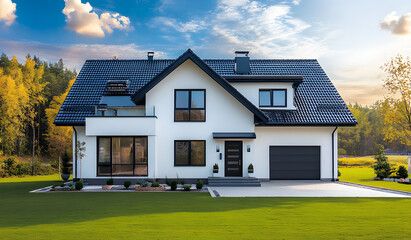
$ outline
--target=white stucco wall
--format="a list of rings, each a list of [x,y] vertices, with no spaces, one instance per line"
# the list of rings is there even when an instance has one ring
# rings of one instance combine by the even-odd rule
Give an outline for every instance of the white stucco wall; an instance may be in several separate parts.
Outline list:
[[[332,179],[332,133],[335,128],[333,127],[256,127],[256,131],[257,138],[255,142],[255,154],[254,163],[256,177],[265,179],[269,179],[269,146],[320,146],[321,170],[321,179]],[[335,162],[335,178],[337,178],[337,150],[337,135],[336,132],[334,138],[335,146],[334,150]]]
[[[220,166],[220,172],[222,172],[224,159],[220,161],[216,149],[216,143],[212,137],[212,132],[254,132],[254,115],[231,95],[190,60],[188,60],[170,74],[146,94],[146,104],[155,106],[157,119],[156,127],[158,135],[157,144],[158,148],[156,161],[158,166],[157,176],[172,178],[179,177],[192,178],[207,177],[212,175],[212,166],[217,162]],[[174,122],[174,89],[206,89],[206,122]],[[181,166],[177,167],[174,166],[174,140],[206,140],[206,166],[186,167]],[[251,154],[246,154],[243,161],[248,162]],[[222,150],[223,144],[219,144]]]
[[[230,84],[232,84],[236,89],[256,106],[259,107],[259,90],[270,89],[287,89],[287,107],[265,107],[260,109],[282,109],[280,110],[291,109],[289,110],[295,109],[294,102],[294,90],[291,83],[283,82],[262,82],[256,83],[244,82],[234,82]]]

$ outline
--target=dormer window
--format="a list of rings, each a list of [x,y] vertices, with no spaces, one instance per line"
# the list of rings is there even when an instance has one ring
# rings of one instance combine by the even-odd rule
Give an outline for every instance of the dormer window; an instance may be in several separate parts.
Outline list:
[[[260,90],[259,95],[259,106],[262,107],[286,107],[287,105],[287,99],[286,101],[287,95],[287,90],[285,89],[263,89],[265,90]]]

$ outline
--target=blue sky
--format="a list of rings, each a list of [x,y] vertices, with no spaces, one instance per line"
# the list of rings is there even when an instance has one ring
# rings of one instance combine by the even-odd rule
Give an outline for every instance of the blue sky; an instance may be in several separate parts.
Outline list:
[[[62,57],[68,67],[79,70],[86,59],[106,59],[116,56],[121,59],[146,58],[146,51],[156,51],[155,58],[175,58],[188,48],[193,49],[201,58],[233,58],[235,50],[250,50],[250,58],[317,58],[346,101],[370,104],[386,94],[382,88],[383,73],[379,67],[397,54],[411,56],[411,2],[407,0],[386,1],[378,0],[332,0],[288,0],[284,1],[222,0],[211,1],[189,0],[119,0],[40,0],[36,1],[20,0],[0,0],[0,50],[10,56],[16,55],[21,63],[27,54],[36,55],[47,61],[56,61]]]

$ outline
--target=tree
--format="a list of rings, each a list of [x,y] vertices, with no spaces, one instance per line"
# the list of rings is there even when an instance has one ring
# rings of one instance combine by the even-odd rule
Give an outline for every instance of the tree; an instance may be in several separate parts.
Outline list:
[[[381,67],[386,74],[386,78],[384,80],[384,87],[389,91],[390,96],[385,98],[385,100],[379,102],[379,109],[384,119],[384,134],[386,140],[399,140],[408,147],[411,139],[411,59],[408,57],[404,58],[402,55],[397,55]]]
[[[65,151],[70,150],[71,145],[72,141],[72,129],[69,127],[58,127],[53,124],[55,118],[69,91],[75,80],[73,78],[70,82],[67,88],[66,92],[58,96],[55,96],[50,103],[49,108],[45,109],[48,125],[48,132],[46,135],[46,139],[49,145],[49,151],[52,155],[60,157]]]
[[[377,145],[376,153],[374,157],[376,161],[376,163],[372,166],[376,175],[377,175],[377,178],[381,178],[380,179],[388,177],[390,174],[394,172],[394,170],[388,162],[388,158],[386,156],[384,151],[384,147],[381,145]]]

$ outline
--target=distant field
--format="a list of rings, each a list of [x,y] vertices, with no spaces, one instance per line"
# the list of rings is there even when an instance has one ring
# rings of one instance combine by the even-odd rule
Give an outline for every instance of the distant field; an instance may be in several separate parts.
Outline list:
[[[371,167],[371,165],[375,162],[374,157],[375,156],[365,156],[361,157],[355,157],[339,158],[338,161],[339,166],[344,166],[363,167]],[[407,156],[403,155],[389,155],[388,158],[389,162],[394,165],[406,165],[407,163]]]

